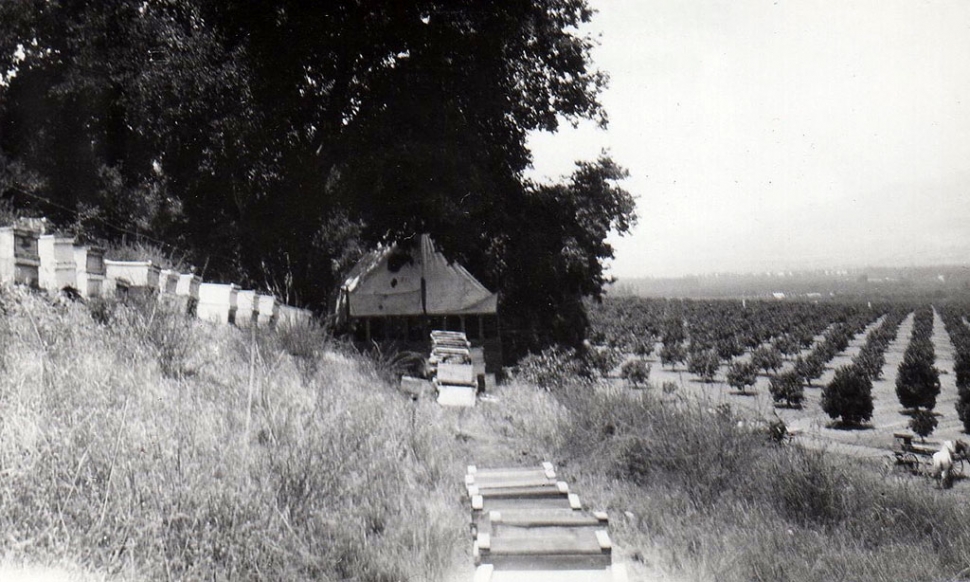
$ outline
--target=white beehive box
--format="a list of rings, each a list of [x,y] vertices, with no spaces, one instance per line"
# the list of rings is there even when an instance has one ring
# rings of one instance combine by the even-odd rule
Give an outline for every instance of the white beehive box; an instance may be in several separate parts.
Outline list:
[[[38,234],[33,231],[16,227],[1,227],[0,232],[0,282],[11,284],[19,284],[38,287],[40,261],[38,251]]]
[[[66,237],[61,237],[54,235],[41,235],[38,239],[38,254],[40,262],[39,271],[39,286],[48,291],[57,292],[67,287],[77,288],[77,280],[74,252],[74,239]]]
[[[257,324],[259,313],[258,297],[256,291],[252,290],[239,290],[237,296],[236,325],[240,327],[247,327]]]
[[[286,305],[280,305],[278,309],[277,320],[277,325],[290,326],[294,326],[309,325],[313,314],[309,310]]]
[[[197,308],[197,314],[200,319],[216,323],[231,324],[235,323],[236,315],[238,286],[233,284],[201,283],[199,287],[199,302]]]
[[[278,315],[278,303],[274,295],[257,295],[258,307],[258,325],[262,327],[271,327],[275,325]]]
[[[109,282],[109,287],[113,287],[117,292],[125,294],[132,292],[146,294],[157,293],[159,289],[160,268],[149,261],[122,261],[104,260],[106,277]]]
[[[197,302],[199,299],[199,289],[202,282],[200,277],[191,273],[188,273],[179,275],[175,293],[180,296],[185,296],[195,300]]]
[[[76,287],[81,296],[86,298],[106,295],[105,288],[105,266],[102,250],[85,246],[73,246]]]
[[[168,269],[162,269],[159,274],[159,287],[160,293],[164,296],[172,296],[176,295],[180,274],[174,270]]]

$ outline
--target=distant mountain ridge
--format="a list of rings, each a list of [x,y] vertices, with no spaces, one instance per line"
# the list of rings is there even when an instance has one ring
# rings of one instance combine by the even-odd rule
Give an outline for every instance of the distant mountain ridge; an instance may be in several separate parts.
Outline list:
[[[889,297],[934,295],[943,298],[957,295],[970,297],[970,264],[958,266],[883,267],[799,271],[781,271],[739,274],[735,273],[721,273],[670,278],[634,278],[620,279],[608,288],[608,294],[613,296],[632,295],[651,297],[718,298],[779,298],[823,299],[836,296]]]

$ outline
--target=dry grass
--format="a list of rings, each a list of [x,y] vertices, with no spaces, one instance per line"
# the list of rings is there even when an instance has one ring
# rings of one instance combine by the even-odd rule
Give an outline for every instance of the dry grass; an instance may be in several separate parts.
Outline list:
[[[741,426],[730,412],[699,401],[660,399],[649,391],[633,391],[586,384],[570,386],[551,394],[523,384],[506,387],[500,396],[505,410],[534,410],[539,418],[519,421],[510,414],[510,441],[529,440],[533,448],[554,460],[580,493],[586,504],[609,511],[614,540],[622,548],[634,577],[661,576],[694,580],[954,580],[970,563],[970,512],[963,498],[934,488],[928,481],[894,480],[854,460],[790,445],[775,444],[749,422]]]
[[[261,333],[253,353],[248,332],[206,324],[154,308],[114,306],[108,324],[98,324],[83,305],[55,308],[41,298],[7,290],[1,297],[8,312],[0,329],[4,371],[0,380],[0,546],[8,564],[70,564],[108,579],[183,580],[271,579],[441,580],[464,549],[464,513],[458,494],[462,468],[453,437],[436,419],[439,412],[432,402],[413,403],[386,383],[365,359],[330,349],[294,346],[293,339]]]

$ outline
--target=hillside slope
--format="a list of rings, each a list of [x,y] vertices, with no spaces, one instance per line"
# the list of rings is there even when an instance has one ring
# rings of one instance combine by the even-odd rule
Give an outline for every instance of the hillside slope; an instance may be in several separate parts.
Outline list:
[[[439,580],[464,549],[464,515],[457,492],[463,466],[456,456],[454,435],[433,418],[441,413],[431,402],[412,402],[394,390],[370,361],[329,342],[319,330],[301,328],[251,335],[245,331],[203,323],[177,315],[152,302],[141,306],[52,304],[49,299],[5,288],[0,300],[0,466],[0,547],[7,567],[57,565],[71,572],[90,572],[97,579],[146,580],[298,579]]]

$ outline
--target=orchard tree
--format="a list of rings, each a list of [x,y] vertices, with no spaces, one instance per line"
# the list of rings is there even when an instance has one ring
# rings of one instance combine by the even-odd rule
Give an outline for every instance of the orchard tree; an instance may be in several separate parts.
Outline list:
[[[804,358],[800,357],[796,358],[794,365],[794,369],[797,374],[805,380],[807,385],[811,388],[813,380],[820,378],[824,371],[825,367],[825,361],[814,350]]]
[[[688,371],[700,377],[704,382],[709,383],[713,382],[719,367],[720,361],[716,352],[712,349],[704,349],[693,352],[689,357],[688,362]]]
[[[842,366],[837,369],[834,378],[822,391],[821,404],[822,410],[833,419],[841,418],[842,424],[848,426],[857,426],[871,419],[873,410],[873,402],[871,393],[872,383],[869,377],[856,366]]]
[[[733,361],[726,372],[726,380],[729,385],[743,394],[747,392],[747,388],[754,385],[757,379],[757,368],[752,362]]]
[[[779,403],[784,401],[787,406],[791,408],[800,406],[804,400],[804,389],[802,385],[802,379],[795,369],[772,376],[770,380],[769,389],[775,403]]]
[[[921,407],[931,410],[935,407],[936,399],[940,392],[941,388],[938,371],[926,357],[921,357],[919,352],[907,350],[902,361],[899,365],[896,381],[896,392],[900,403],[904,408],[913,409]]]
[[[936,428],[938,424],[937,416],[930,410],[924,409],[920,409],[915,411],[909,423],[911,430],[923,440],[925,441],[925,437],[930,435]]]
[[[751,360],[757,368],[762,369],[766,375],[777,370],[783,365],[783,360],[781,352],[776,348],[769,345],[757,347],[752,353]]]
[[[796,337],[791,334],[787,333],[777,338],[774,342],[773,345],[780,353],[786,356],[796,355],[800,349],[799,343]]]
[[[621,377],[627,380],[635,388],[640,387],[647,384],[652,367],[640,358],[635,358],[624,362],[621,368]]]
[[[670,365],[673,369],[678,363],[684,363],[687,358],[685,347],[681,343],[669,342],[669,343],[665,341],[662,345],[660,355],[662,366]]]

